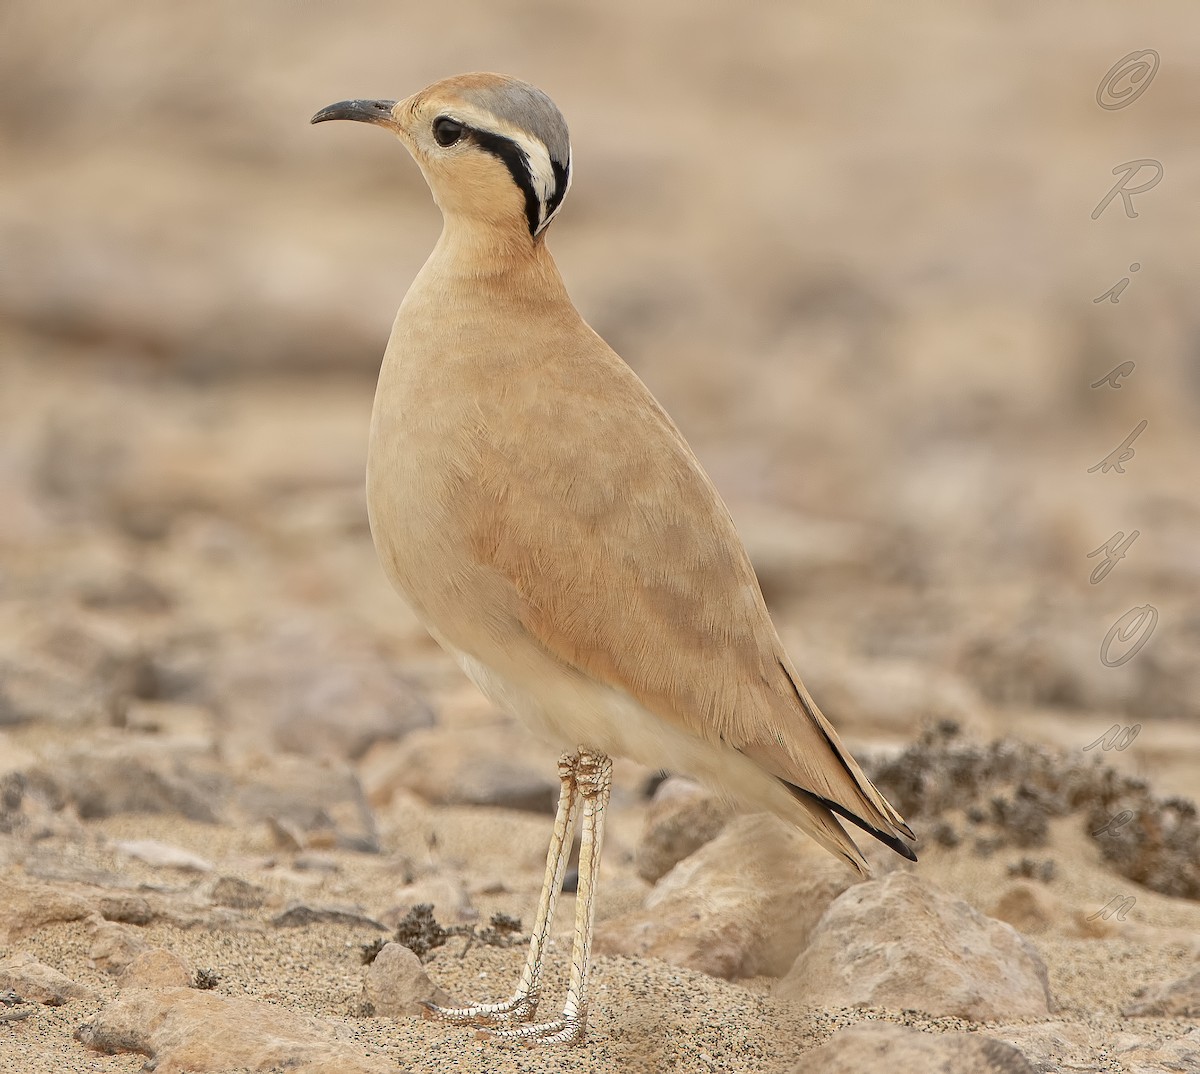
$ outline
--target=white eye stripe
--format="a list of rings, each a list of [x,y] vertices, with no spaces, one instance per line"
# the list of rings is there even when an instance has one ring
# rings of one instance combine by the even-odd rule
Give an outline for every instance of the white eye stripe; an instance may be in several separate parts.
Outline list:
[[[529,164],[530,177],[542,208],[543,220],[549,200],[555,194],[556,182],[549,153],[545,146],[536,139],[526,137],[517,139],[517,143],[524,150]]]
[[[485,121],[469,124],[492,132],[509,140],[518,146],[525,155],[531,185],[538,202],[539,218],[535,233],[544,229],[559,209],[571,182],[571,156],[569,151],[562,190],[559,190],[559,182],[554,163],[546,146],[540,139],[494,115],[489,115]]]
[[[537,230],[539,232],[545,228],[559,211],[570,187],[573,172],[572,165],[572,152],[568,150],[568,154],[562,188],[558,190],[558,181],[556,176],[551,196],[554,205],[547,214],[545,210],[550,201],[543,200],[542,205],[543,218]]]

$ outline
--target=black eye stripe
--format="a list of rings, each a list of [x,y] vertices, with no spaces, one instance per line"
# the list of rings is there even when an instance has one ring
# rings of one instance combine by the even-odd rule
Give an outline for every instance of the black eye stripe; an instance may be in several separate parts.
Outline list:
[[[524,150],[513,140],[488,132],[472,128],[471,135],[476,144],[486,151],[494,155],[504,163],[517,186],[523,192],[525,203],[525,213],[531,235],[535,234],[540,223],[541,202],[533,186],[528,157]]]
[[[569,167],[551,159],[554,184],[544,207],[534,184],[529,156],[523,147],[514,140],[494,133],[469,126],[445,114],[434,119],[432,127],[434,139],[441,148],[448,148],[467,138],[498,159],[504,164],[515,184],[523,195],[525,214],[531,236],[536,236],[539,230],[557,209],[565,195],[568,183]]]
[[[551,165],[555,179],[554,189],[546,205],[546,221],[553,215],[564,198],[568,184],[568,167],[551,160]]]

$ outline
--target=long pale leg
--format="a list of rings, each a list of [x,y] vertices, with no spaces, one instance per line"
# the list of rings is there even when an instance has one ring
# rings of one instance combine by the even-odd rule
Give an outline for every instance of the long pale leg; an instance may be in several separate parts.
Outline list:
[[[507,1040],[528,1040],[539,1043],[575,1044],[582,1042],[586,1034],[587,987],[596,880],[602,845],[605,812],[611,789],[611,762],[608,756],[581,751],[575,773],[576,786],[583,803],[575,934],[572,952],[572,963],[565,1006],[561,1017],[552,1021],[509,1029],[487,1031],[489,1036]]]
[[[527,1021],[534,1017],[539,1001],[539,989],[546,944],[568,861],[578,795],[576,776],[579,754],[564,754],[559,761],[560,793],[551,840],[548,851],[545,877],[526,961],[514,995],[508,1001],[472,1005],[461,1008],[446,1008],[426,1003],[429,1014],[450,1021],[472,1023]]]

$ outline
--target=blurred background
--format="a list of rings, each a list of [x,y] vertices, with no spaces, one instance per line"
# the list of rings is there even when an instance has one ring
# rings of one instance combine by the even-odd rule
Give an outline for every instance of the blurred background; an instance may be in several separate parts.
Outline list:
[[[549,240],[579,307],[671,411],[730,503],[784,638],[819,702],[852,743],[894,748],[943,718],[983,738],[1008,734],[1079,751],[1114,725],[1142,724],[1135,746],[1106,757],[1176,792],[1194,791],[1200,766],[1200,435],[1200,236],[1197,13],[1186,3],[901,4],[459,3],[269,0],[178,5],[116,0],[17,0],[0,8],[0,717],[17,742],[115,728],[206,728],[226,751],[319,751],[357,763],[424,723],[493,733],[457,737],[463,749],[541,755],[474,695],[388,588],[374,558],[363,503],[364,448],[375,374],[397,304],[434,243],[441,221],[415,166],[384,132],[350,124],[308,125],[317,108],[348,97],[404,97],[437,78],[474,69],[505,71],[540,85],[572,125],[576,179]],[[1096,90],[1121,57],[1150,48],[1162,57],[1152,82],[1128,107],[1101,108]],[[1124,612],[1149,603],[1160,613],[1152,638],[1123,665],[1103,666],[1100,643]],[[1123,161],[1158,160],[1164,177],[1125,213],[1119,195],[1093,220]],[[1137,540],[1099,583],[1093,550],[1136,529]],[[1123,472],[1088,472],[1144,423]],[[1093,388],[1122,362],[1133,372]],[[1119,301],[1097,300],[1126,277]]]

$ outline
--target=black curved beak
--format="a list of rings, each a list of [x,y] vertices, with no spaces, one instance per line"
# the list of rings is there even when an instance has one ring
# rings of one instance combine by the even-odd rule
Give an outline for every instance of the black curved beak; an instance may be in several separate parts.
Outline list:
[[[310,121],[313,124],[331,120],[349,120],[372,123],[392,127],[396,126],[392,114],[392,109],[397,102],[390,100],[348,100],[329,105],[317,112]]]

